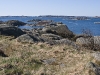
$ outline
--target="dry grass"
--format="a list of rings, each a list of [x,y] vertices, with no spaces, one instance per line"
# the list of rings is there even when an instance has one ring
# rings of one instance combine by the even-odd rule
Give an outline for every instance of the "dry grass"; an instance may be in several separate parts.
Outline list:
[[[74,49],[70,46],[65,45],[61,45],[51,46],[44,43],[30,44],[22,44],[15,41],[17,40],[11,40],[10,37],[6,37],[4,38],[0,38],[1,39],[0,42],[0,49],[1,49],[10,57],[0,57],[0,75],[88,75],[88,71],[85,69],[85,65],[90,61],[91,61],[91,55],[92,51],[86,50],[78,50]],[[51,64],[45,64],[40,61],[40,60],[47,59],[51,59],[49,58],[54,58],[56,60],[55,63]]]

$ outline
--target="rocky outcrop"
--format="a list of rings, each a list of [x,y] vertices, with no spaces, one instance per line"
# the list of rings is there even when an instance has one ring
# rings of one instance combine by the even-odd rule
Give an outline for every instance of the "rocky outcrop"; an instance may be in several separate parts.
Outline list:
[[[0,20],[0,24],[3,24],[5,22],[1,21]]]
[[[95,37],[91,36],[93,37],[81,37],[76,39],[76,43],[81,46],[86,47],[93,50],[100,50],[100,36],[93,36]]]
[[[56,23],[48,26],[45,26],[42,30],[40,29],[34,29],[27,31],[25,30],[27,34],[31,35],[31,36],[36,38],[37,40],[37,42],[46,42],[48,44],[52,45],[56,45],[63,44],[70,45],[74,46],[75,49],[76,45],[76,44],[69,39],[72,39],[74,36],[73,32],[69,30],[67,26],[62,23]]]
[[[93,37],[89,37],[83,38],[85,37],[80,37],[76,39],[76,42],[80,44],[87,44],[91,43],[92,40],[94,43],[95,44],[100,44],[100,36],[95,36]]]
[[[3,35],[12,36],[17,37],[25,33],[26,32],[24,32],[20,29],[16,27],[10,26],[0,26],[0,34]]]
[[[12,26],[21,26],[26,24],[26,23],[16,20],[8,20],[10,21],[6,21],[5,24]]]
[[[92,60],[93,58],[94,62],[89,62],[86,66],[87,70],[88,68],[89,75],[100,75],[100,52],[95,52],[97,53],[93,53],[91,57]]]
[[[31,20],[27,21],[29,22],[38,22],[43,20],[40,19],[33,19]]]
[[[100,66],[99,66],[92,62],[89,62],[86,66],[86,67],[88,70],[88,74],[91,75],[100,75]]]
[[[94,43],[100,45],[100,36],[94,36]]]
[[[49,41],[50,40],[58,40],[62,39],[62,37],[54,34],[49,33],[51,34],[42,34],[41,37],[45,40]]]
[[[70,39],[74,37],[74,36],[73,32],[69,30],[67,26],[63,24],[56,24],[56,26],[46,27],[45,26],[42,30],[43,32],[55,34],[60,36],[64,38],[69,38]]]
[[[91,43],[88,38],[81,37],[76,39],[76,43],[82,45]]]
[[[98,65],[100,66],[100,52],[95,52],[97,53],[93,53],[92,56],[92,57],[95,61],[94,62]]]
[[[22,35],[17,38],[16,39],[17,42],[26,43],[35,43],[39,41],[40,41],[36,36],[32,36],[27,34],[23,34],[25,35]]]
[[[45,26],[50,24],[52,22],[50,21],[41,21],[36,24],[38,26]]]
[[[32,25],[35,26],[45,26],[50,25],[50,23],[54,22],[51,20],[46,20],[38,19],[35,19],[27,21],[32,23],[31,27]]]
[[[73,48],[79,50],[80,48],[80,46],[79,46],[74,42],[68,39],[63,39],[59,40],[55,40],[54,42],[54,45],[60,45],[61,44],[62,45],[63,44],[72,46]]]

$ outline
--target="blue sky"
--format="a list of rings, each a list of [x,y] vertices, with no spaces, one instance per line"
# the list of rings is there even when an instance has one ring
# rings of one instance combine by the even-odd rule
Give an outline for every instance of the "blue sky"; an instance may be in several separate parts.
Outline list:
[[[0,0],[0,16],[9,16],[7,15],[16,16],[24,15],[27,16],[31,16],[46,15],[60,15],[75,16],[100,16],[100,0]]]

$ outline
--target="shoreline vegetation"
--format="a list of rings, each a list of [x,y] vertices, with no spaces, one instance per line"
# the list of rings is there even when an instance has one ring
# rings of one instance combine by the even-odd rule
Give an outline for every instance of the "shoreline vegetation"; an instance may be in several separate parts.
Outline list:
[[[89,30],[84,30],[82,35],[77,35],[70,31],[66,25],[61,22],[46,21],[37,19],[34,19],[30,21],[35,23],[31,24],[27,24],[23,22],[16,20],[10,20],[5,22],[1,21],[0,22],[0,75],[100,75],[100,62],[99,58],[100,54],[100,36],[94,37]],[[43,28],[35,28],[30,30],[26,29],[21,29],[17,27],[21,26],[25,26],[23,25],[34,26],[43,26]]]

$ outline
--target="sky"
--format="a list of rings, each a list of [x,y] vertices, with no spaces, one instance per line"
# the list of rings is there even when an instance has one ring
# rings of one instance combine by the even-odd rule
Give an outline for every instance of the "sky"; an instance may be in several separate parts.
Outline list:
[[[58,15],[73,16],[100,16],[100,0],[0,0],[0,16],[23,16],[21,15],[28,16],[32,16],[47,15]]]

